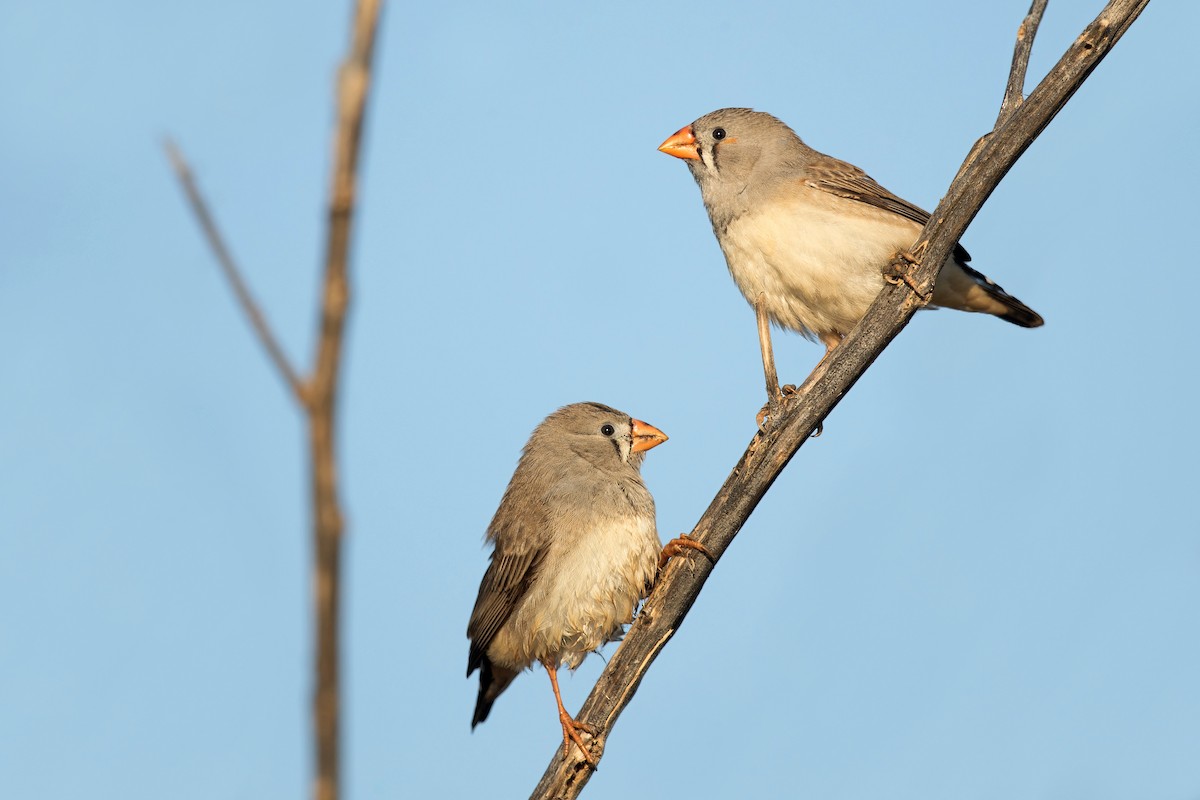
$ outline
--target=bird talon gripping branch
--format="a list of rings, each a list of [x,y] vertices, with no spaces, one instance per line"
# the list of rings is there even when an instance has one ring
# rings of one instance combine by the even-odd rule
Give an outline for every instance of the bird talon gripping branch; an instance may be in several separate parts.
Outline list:
[[[659,558],[658,568],[660,572],[673,557],[684,554],[688,550],[697,551],[704,555],[711,563],[715,563],[715,558],[707,548],[687,534],[680,534],[679,536],[669,541],[663,548]]]
[[[560,709],[560,720],[563,728],[564,742],[563,759],[570,759],[572,745],[577,746],[587,764],[594,770],[598,768],[598,762],[580,736],[579,731],[586,733],[594,739],[597,734],[597,729],[590,724],[578,721],[569,716],[565,711]]]
[[[900,251],[884,270],[884,281],[897,286],[902,284],[908,287],[923,304],[928,304],[932,299],[932,293],[923,292],[911,276],[912,268],[920,266],[921,260],[925,247],[923,244],[918,250],[919,254],[906,251]]]
[[[900,258],[915,266],[920,264],[923,259],[925,254],[928,249],[928,241],[922,241],[918,246],[911,251],[904,250],[899,253]]]
[[[769,398],[769,399],[756,414],[756,423],[760,434],[765,435],[768,433],[767,421],[771,420],[772,424],[776,423],[781,415],[783,409],[784,401],[783,395]]]

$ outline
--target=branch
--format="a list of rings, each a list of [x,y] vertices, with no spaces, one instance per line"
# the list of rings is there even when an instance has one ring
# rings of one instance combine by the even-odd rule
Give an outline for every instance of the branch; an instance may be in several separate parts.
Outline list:
[[[1018,29],[1012,64],[1006,89],[996,124],[997,129],[1005,122],[1022,102],[1027,69],[1035,36],[1049,0],[1033,0],[1030,10]]]
[[[261,310],[251,294],[239,268],[229,251],[201,193],[185,158],[172,140],[168,138],[162,143],[183,190],[209,244],[238,302],[277,371],[288,386],[297,402],[303,407],[307,405],[305,387],[278,342]]]
[[[886,285],[863,320],[830,355],[824,374],[800,389],[800,402],[789,402],[778,424],[754,439],[691,533],[719,559],[784,467],[891,340],[900,332],[923,302],[907,285]],[[936,275],[968,225],[1004,175],[1084,81],[1148,4],[1149,0],[1112,0],[1071,46],[1028,98],[1002,117],[993,133],[978,141],[913,249],[924,256],[912,276],[922,295],[930,296]],[[702,558],[671,562],[576,717],[596,727],[599,759],[605,739],[656,657],[681,624],[715,565]],[[580,760],[564,761],[561,746],[556,752],[530,800],[561,800],[577,797],[593,772]],[[1031,48],[1034,26],[1028,24],[1038,6],[1036,2],[1019,33]],[[1027,59],[1015,57],[1013,71],[1023,70]],[[1010,75],[1009,86],[1017,84],[1017,76]]]
[[[310,393],[309,431],[312,459],[313,530],[315,555],[314,610],[316,621],[315,685],[313,699],[316,771],[313,793],[315,800],[337,800],[340,782],[339,733],[339,629],[341,540],[344,527],[337,487],[335,435],[335,410],[345,319],[349,301],[348,266],[359,154],[371,75],[372,56],[382,0],[359,0],[355,11],[350,50],[339,71],[337,104],[338,114],[329,202],[329,221],[320,332]]]
[[[246,285],[217,228],[184,158],[170,140],[164,146],[200,225],[239,302],[275,366],[308,416],[309,428],[315,562],[313,613],[316,619],[315,682],[312,699],[315,769],[313,795],[316,800],[337,800],[340,785],[339,726],[339,629],[341,540],[344,527],[336,480],[335,413],[344,328],[349,298],[348,267],[358,164],[376,33],[383,0],[357,0],[349,52],[339,71],[337,110],[320,328],[311,382],[306,386],[288,361]]]

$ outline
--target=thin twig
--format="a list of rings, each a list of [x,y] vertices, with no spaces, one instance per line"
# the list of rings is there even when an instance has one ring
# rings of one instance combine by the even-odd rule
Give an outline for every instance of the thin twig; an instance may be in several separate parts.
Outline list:
[[[239,268],[225,243],[205,200],[198,187],[188,163],[179,149],[170,138],[163,141],[163,146],[207,241],[236,297],[258,338],[276,369],[302,407],[307,405],[305,387],[273,333],[263,313],[251,294]]]
[[[336,463],[336,401],[345,322],[350,293],[348,267],[358,166],[375,39],[383,0],[359,0],[355,9],[350,50],[339,71],[337,99],[338,116],[330,190],[328,231],[320,330],[310,394],[309,428],[311,449],[314,550],[314,612],[316,620],[315,684],[313,702],[316,770],[313,792],[315,800],[336,800],[340,792],[339,675],[340,560],[344,520],[338,495]]]
[[[828,357],[826,373],[805,394],[803,403],[789,404],[768,434],[756,436],[691,533],[718,560],[780,473],[813,431],[921,306],[908,286],[889,284],[882,290],[864,319]],[[922,261],[912,275],[922,294],[929,295],[938,271],[969,224],[1000,180],[1134,21],[1150,0],[1112,0],[1072,45],[1032,93],[989,140],[977,142],[971,153],[979,156],[961,170],[911,251],[924,253]],[[714,567],[709,560],[696,558],[673,560],[664,571],[638,617],[611,658],[576,718],[595,727],[599,738],[607,736],[655,657],[681,624]],[[593,772],[579,761],[565,762],[558,746],[531,800],[566,800],[577,797]],[[912,422],[920,433],[920,419]]]
[[[1024,88],[1027,70],[1036,33],[1046,9],[1049,0],[1033,0],[1030,10],[1019,27],[1008,82],[995,127],[998,130],[1024,100]]]

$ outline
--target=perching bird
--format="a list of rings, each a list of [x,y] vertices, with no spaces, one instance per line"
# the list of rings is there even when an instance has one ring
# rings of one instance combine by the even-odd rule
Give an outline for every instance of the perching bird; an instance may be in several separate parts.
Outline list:
[[[811,149],[780,119],[748,109],[726,108],[705,115],[668,138],[658,149],[685,161],[698,184],[715,233],[735,283],[759,313],[781,327],[821,341],[827,347],[822,362],[861,319],[884,285],[883,268],[914,245],[930,214],[884,189],[857,167]],[[969,255],[959,244],[947,260],[936,283],[930,305],[991,314],[1022,327],[1041,327],[1042,317],[968,265]],[[770,363],[769,328],[763,320],[759,326],[764,365]]]
[[[467,677],[480,668],[480,686],[471,728],[486,719],[494,701],[521,671],[539,661],[545,666],[554,692],[567,753],[573,740],[591,765],[596,763],[576,730],[590,727],[573,719],[564,708],[556,679],[560,664],[575,670],[589,652],[620,638],[639,601],[647,595],[661,563],[684,548],[705,550],[694,541],[683,536],[662,549],[656,529],[654,502],[641,477],[640,468],[646,452],[668,439],[659,429],[599,403],[577,403],[552,412],[532,433],[486,535],[495,546],[467,630],[470,643]]]

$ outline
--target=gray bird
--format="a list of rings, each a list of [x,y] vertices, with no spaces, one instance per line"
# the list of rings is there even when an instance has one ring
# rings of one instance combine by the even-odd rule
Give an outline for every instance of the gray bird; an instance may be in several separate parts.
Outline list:
[[[596,763],[577,732],[590,727],[573,719],[564,708],[558,686],[557,667],[577,668],[589,652],[620,638],[639,601],[646,596],[664,560],[685,548],[703,550],[695,541],[683,536],[662,548],[656,529],[654,501],[639,472],[646,452],[668,439],[659,429],[599,403],[577,403],[553,412],[533,431],[486,535],[495,546],[466,632],[470,643],[467,676],[480,669],[480,686],[471,728],[486,719],[494,701],[521,671],[540,661],[550,678],[562,727],[565,754],[574,741],[590,764]]]
[[[685,161],[698,184],[715,233],[735,283],[758,313],[781,327],[821,341],[827,348],[819,366],[864,315],[884,284],[883,268],[914,245],[930,214],[884,189],[857,167],[811,149],[783,122],[767,113],[729,107],[705,115],[668,138],[658,149]],[[1019,326],[1031,328],[1043,325],[1042,317],[968,264],[969,254],[959,244],[943,266],[931,299],[931,306],[992,314]],[[769,326],[760,321],[760,339],[765,366],[770,358]]]

